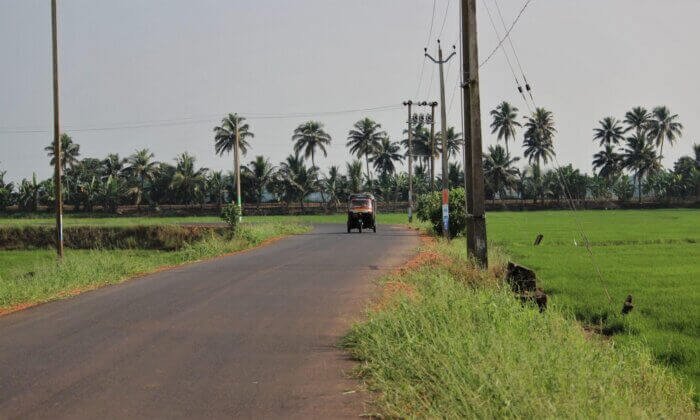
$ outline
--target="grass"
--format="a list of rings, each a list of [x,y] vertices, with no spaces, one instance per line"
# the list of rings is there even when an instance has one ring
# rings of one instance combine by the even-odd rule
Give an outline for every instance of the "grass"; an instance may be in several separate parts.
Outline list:
[[[129,226],[175,224],[220,223],[221,219],[217,216],[192,216],[182,217],[178,216],[148,217],[87,217],[77,214],[66,214],[64,218],[64,226]],[[346,223],[346,214],[321,215],[279,216],[245,216],[244,220],[251,223],[264,222],[326,223]],[[13,218],[7,217],[0,217],[0,229],[4,226],[17,226],[40,225],[53,226],[55,221],[50,214],[35,214],[30,216]],[[379,213],[377,223],[382,224],[399,224],[407,222],[407,215],[399,213]]]
[[[669,366],[700,391],[700,262],[700,210],[621,210],[617,211],[582,211],[576,213],[592,245],[593,263],[582,241],[576,220],[569,212],[495,213],[489,215],[488,221],[490,242],[504,248],[513,260],[533,268],[551,301],[575,318],[592,328],[614,335],[612,340],[619,345],[635,345],[640,342],[649,348],[654,360]],[[627,294],[633,294],[635,309],[624,318],[619,314]],[[536,247],[531,244],[538,233],[545,235],[542,244]]]
[[[269,239],[280,236],[304,232],[308,230],[308,226],[295,223],[265,222],[267,223],[245,223],[233,238],[226,238],[215,235],[177,251],[127,250],[67,250],[63,262],[59,265],[52,250],[15,251],[0,251],[0,313],[22,305],[44,302],[71,295],[81,291],[121,282],[137,275],[154,271],[160,268],[187,263],[253,247]]]
[[[542,314],[534,307],[521,305],[510,293],[497,285],[500,274],[480,272],[468,266],[462,243],[430,245],[425,254],[435,257],[384,280],[385,297],[368,314],[367,320],[354,326],[343,343],[361,363],[357,373],[376,394],[374,409],[383,417],[463,418],[538,417],[554,418],[623,417],[685,417],[694,415],[694,408],[688,386],[653,360],[646,347],[639,342],[617,347],[612,341],[586,337],[577,322],[554,307]],[[503,265],[494,255],[496,270]]]

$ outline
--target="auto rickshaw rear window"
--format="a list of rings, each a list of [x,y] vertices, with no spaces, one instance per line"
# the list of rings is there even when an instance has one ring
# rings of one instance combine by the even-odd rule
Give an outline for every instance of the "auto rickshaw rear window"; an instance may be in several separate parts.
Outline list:
[[[369,205],[369,200],[352,200],[351,202],[351,206],[356,207],[368,207]]]

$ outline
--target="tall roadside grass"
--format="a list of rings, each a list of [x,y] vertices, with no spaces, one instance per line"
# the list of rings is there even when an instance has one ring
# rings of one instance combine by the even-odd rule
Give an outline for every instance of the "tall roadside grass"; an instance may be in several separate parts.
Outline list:
[[[162,268],[201,260],[254,247],[272,238],[309,231],[309,226],[295,223],[274,223],[243,224],[234,235],[219,235],[214,232],[200,241],[192,244],[187,244],[177,251],[135,250],[67,250],[64,259],[60,264],[56,262],[54,254],[48,250],[18,251],[4,251],[0,253],[0,295],[0,313],[25,305],[43,302],[69,296],[83,291],[121,282],[138,275],[155,271]]]
[[[441,242],[425,247],[413,267],[387,278],[385,284],[386,295],[369,312],[366,320],[354,326],[344,340],[344,346],[361,362],[357,373],[374,393],[376,413],[387,417],[471,418],[516,417],[577,418],[600,417],[680,417],[696,415],[689,388],[665,368],[657,364],[641,343],[618,347],[611,341],[586,335],[577,322],[554,307],[543,313],[516,300],[508,289],[500,286],[501,263],[488,273],[477,270],[464,259],[461,242],[450,245]]]

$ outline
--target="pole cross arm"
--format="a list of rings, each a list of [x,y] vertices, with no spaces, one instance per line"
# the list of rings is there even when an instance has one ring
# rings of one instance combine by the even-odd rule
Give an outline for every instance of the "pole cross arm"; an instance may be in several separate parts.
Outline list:
[[[424,55],[430,59],[432,61],[437,64],[443,64],[448,62],[452,57],[456,55],[456,52],[453,51],[447,58],[441,61],[437,60],[430,55],[429,53],[425,52]]]

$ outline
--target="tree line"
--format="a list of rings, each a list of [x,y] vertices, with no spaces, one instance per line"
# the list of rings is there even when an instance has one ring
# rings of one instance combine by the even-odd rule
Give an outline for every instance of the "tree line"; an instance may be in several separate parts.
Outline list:
[[[667,107],[656,107],[650,112],[642,107],[636,107],[626,113],[623,121],[606,116],[593,131],[593,139],[602,149],[593,156],[593,175],[588,175],[569,165],[545,171],[541,166],[556,160],[554,145],[556,130],[552,112],[540,107],[520,122],[517,108],[503,101],[491,113],[491,132],[499,143],[484,152],[483,163],[487,198],[534,200],[573,198],[584,198],[630,200],[636,189],[640,202],[644,194],[659,200],[671,197],[686,198],[697,194],[700,169],[700,146],[694,145],[694,157],[682,156],[670,170],[661,165],[664,145],[673,146],[682,134],[683,126]],[[377,122],[368,117],[357,121],[348,132],[345,145],[356,158],[341,166],[333,165],[323,172],[318,165],[318,160],[325,157],[333,140],[319,120],[301,123],[291,134],[292,153],[276,164],[259,154],[240,166],[243,202],[259,205],[267,201],[302,204],[313,197],[331,207],[338,207],[352,192],[371,191],[386,201],[406,201],[408,196],[408,175],[398,167],[408,156],[407,129],[402,140],[393,141]],[[158,161],[149,149],[141,149],[124,158],[112,153],[101,159],[90,157],[81,158],[80,147],[67,133],[60,136],[62,151],[61,162],[65,203],[89,212],[97,206],[114,213],[119,205],[156,206],[160,204],[222,204],[235,198],[234,172],[213,171],[196,165],[195,157],[186,152],[177,155],[172,163]],[[442,154],[441,131],[431,140],[429,125],[419,123],[412,126],[412,149],[415,162],[413,186],[415,194],[427,193],[441,184],[441,175],[436,175],[435,162]],[[16,204],[22,211],[35,211],[39,205],[53,206],[55,194],[52,179],[38,180],[36,174],[15,184],[4,181],[5,172],[0,171],[0,211]],[[226,115],[213,130],[213,149],[216,154],[234,156],[237,132],[241,156],[246,156],[254,145],[254,133],[244,117],[234,113]],[[448,182],[453,187],[463,185],[463,171],[459,162],[464,138],[453,126],[446,130],[447,153],[449,158]],[[509,148],[522,128],[523,157],[528,162],[524,168],[517,168],[520,157],[512,156]],[[52,144],[45,148],[52,165],[56,162]]]

